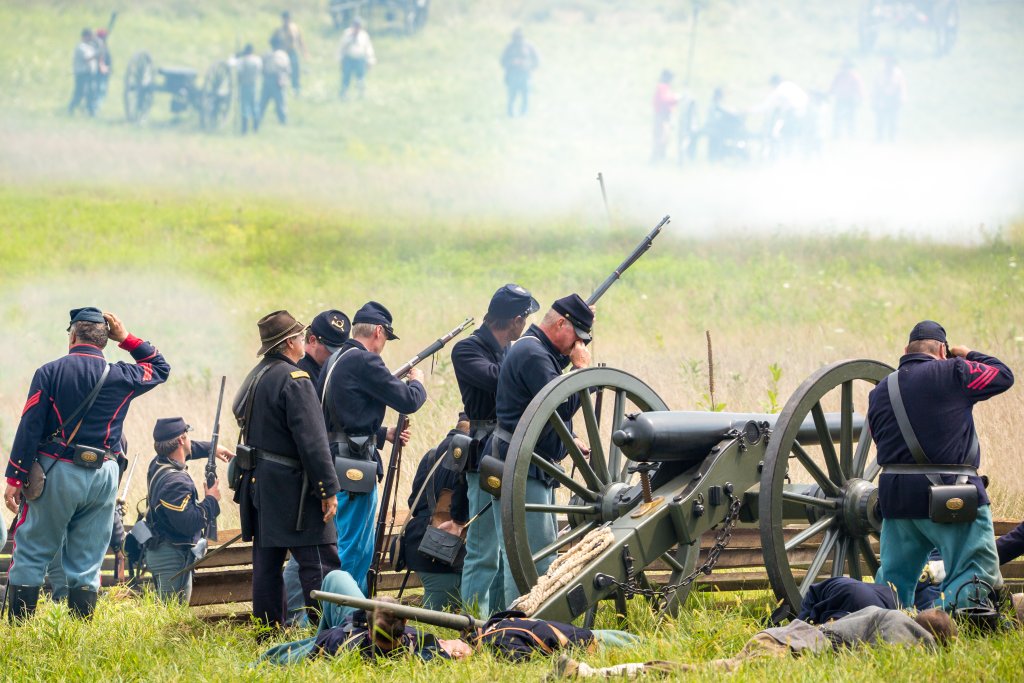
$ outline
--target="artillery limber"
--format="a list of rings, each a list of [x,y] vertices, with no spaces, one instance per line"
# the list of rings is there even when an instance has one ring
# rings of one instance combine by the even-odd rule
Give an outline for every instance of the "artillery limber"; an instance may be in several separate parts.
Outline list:
[[[166,93],[170,95],[170,112],[176,116],[193,109],[199,114],[200,126],[205,130],[213,130],[221,127],[229,116],[234,90],[234,82],[231,69],[226,61],[218,61],[211,65],[206,72],[201,85],[197,82],[198,70],[184,67],[155,67],[151,55],[145,51],[134,54],[125,69],[124,92],[123,97],[126,120],[133,123],[141,123],[147,118],[156,93]]]
[[[501,511],[507,559],[520,592],[526,593],[538,582],[538,562],[571,548],[596,528],[608,530],[610,542],[533,610],[535,617],[567,621],[592,614],[600,600],[615,599],[623,613],[625,598],[643,594],[663,613],[674,613],[685,600],[696,575],[710,572],[735,526],[759,526],[767,576],[780,605],[780,615],[795,610],[811,584],[829,576],[871,577],[878,567],[877,538],[881,524],[877,509],[877,465],[871,456],[871,441],[863,419],[868,391],[892,370],[888,366],[867,359],[827,365],[804,382],[778,415],[671,411],[651,388],[632,375],[611,368],[594,368],[567,374],[550,382],[529,405],[511,439],[501,484]],[[561,484],[555,505],[524,503],[530,465],[540,468]],[[555,543],[540,548],[528,538],[527,515],[552,513],[566,520]],[[575,444],[572,433],[555,409],[573,393],[581,400],[576,433],[590,445],[589,457]],[[539,437],[551,428],[559,435],[569,455],[556,465],[533,453]],[[716,542],[701,567],[697,568],[701,536],[717,529]],[[651,578],[657,568],[667,568],[667,579],[660,583]]]

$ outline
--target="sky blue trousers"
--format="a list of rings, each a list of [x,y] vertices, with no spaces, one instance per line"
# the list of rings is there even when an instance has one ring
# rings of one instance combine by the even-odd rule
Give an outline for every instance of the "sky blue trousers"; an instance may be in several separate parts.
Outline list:
[[[534,553],[555,541],[557,534],[555,515],[550,513],[531,513],[526,514],[525,524],[531,553]],[[537,479],[529,478],[526,485],[525,503],[554,504],[554,489]],[[506,605],[510,605],[514,600],[520,596],[520,592],[513,578],[508,560],[503,565],[504,577],[504,589]],[[553,553],[536,564],[538,574],[543,575],[553,562],[557,554]],[[504,552],[504,538],[500,514],[495,517],[498,537]]]
[[[376,487],[368,493],[352,495],[344,491],[337,494],[338,505],[335,521],[337,529],[339,555],[342,569],[355,579],[360,589],[364,594],[368,593],[367,574],[372,563],[378,494]]]
[[[937,547],[943,559],[946,575],[940,587],[942,594],[934,606],[943,608],[956,602],[958,606],[967,606],[973,591],[969,588],[962,590],[958,601],[956,592],[976,576],[997,588],[1002,584],[994,538],[994,533],[990,505],[979,507],[977,519],[973,523],[953,524],[937,524],[928,519],[883,519],[881,535],[881,563],[874,582],[892,584],[902,605],[913,605],[918,580],[931,550]]]
[[[467,482],[470,520],[492,501],[491,507],[472,523],[467,530],[466,545],[460,592],[462,603],[469,609],[476,605],[478,617],[484,618],[506,608],[503,585],[503,568],[500,538],[496,520],[500,513],[500,502],[479,487],[479,472],[467,473]]]
[[[76,466],[66,460],[45,463],[49,468],[43,493],[36,501],[26,502],[15,535],[15,544],[9,578],[11,585],[42,586],[48,566],[60,550],[66,534],[67,539],[63,554],[63,568],[70,591],[87,586],[97,592],[100,586],[100,570],[109,542],[113,520],[118,470],[116,462],[107,460],[100,469],[93,470]]]

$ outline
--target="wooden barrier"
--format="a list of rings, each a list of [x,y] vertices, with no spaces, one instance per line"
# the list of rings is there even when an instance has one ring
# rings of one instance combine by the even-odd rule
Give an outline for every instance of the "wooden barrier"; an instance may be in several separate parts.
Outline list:
[[[194,607],[250,602],[252,593],[251,544],[239,541],[205,562],[195,573],[190,605]],[[770,588],[765,570],[759,530],[755,527],[742,527],[734,530],[729,545],[722,553],[714,573],[698,577],[695,584],[699,589],[720,591],[765,590]],[[1024,558],[1002,566],[1003,579],[1016,591],[1024,590]],[[380,591],[385,592],[398,591],[406,574],[386,566],[380,577]],[[809,563],[817,548],[817,543],[812,542],[801,545],[789,558],[794,564]],[[0,583],[6,583],[12,543],[9,541],[0,551]],[[114,557],[107,554],[102,567],[102,582],[104,586],[114,585]],[[998,520],[994,523],[996,537],[1006,533],[1018,525],[1016,521]],[[647,570],[654,580],[667,576],[669,568],[660,561]],[[701,538],[702,552],[697,564],[704,561],[707,552],[714,542],[713,533]],[[218,545],[236,536],[239,530],[220,530],[218,536]],[[417,588],[421,585],[414,573],[408,577],[407,588]],[[795,528],[785,534],[790,536],[799,530]],[[244,612],[246,608],[239,606],[234,612]],[[400,519],[394,528],[399,529],[404,519]],[[210,550],[216,549],[217,544],[211,544]],[[877,540],[872,544],[877,551]]]

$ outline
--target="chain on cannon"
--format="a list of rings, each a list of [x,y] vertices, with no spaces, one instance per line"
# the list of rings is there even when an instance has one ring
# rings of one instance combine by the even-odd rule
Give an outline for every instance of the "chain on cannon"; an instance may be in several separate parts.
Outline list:
[[[595,578],[595,583],[605,587],[616,587],[628,598],[639,596],[648,598],[656,611],[664,612],[676,592],[690,587],[693,582],[702,575],[710,575],[716,566],[723,551],[728,545],[740,516],[742,506],[740,499],[730,494],[730,502],[729,511],[719,530],[703,564],[678,581],[668,583],[662,587],[644,587],[639,584],[637,571],[627,570],[627,580],[622,582],[607,574],[598,574]],[[623,547],[623,562],[628,567],[632,567],[634,563],[627,545]]]

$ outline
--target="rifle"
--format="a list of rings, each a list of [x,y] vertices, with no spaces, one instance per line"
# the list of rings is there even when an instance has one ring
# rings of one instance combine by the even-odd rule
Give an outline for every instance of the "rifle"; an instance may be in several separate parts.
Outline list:
[[[395,603],[359,598],[347,595],[331,593],[315,590],[310,593],[313,599],[371,612],[377,609],[386,610],[401,618],[450,629],[465,632],[483,628],[486,623],[482,620],[476,619],[469,615],[437,611]]]
[[[388,520],[388,507],[396,508],[397,504],[396,492],[400,475],[402,447],[400,435],[408,426],[408,415],[400,414],[395,428],[393,446],[377,516],[375,527],[373,559],[367,575],[368,590],[372,596],[376,591],[376,584],[386,551],[384,546]],[[413,367],[434,354],[473,323],[474,319],[471,316],[446,334],[436,340],[394,372],[394,376],[400,379],[406,376]],[[396,509],[392,509],[391,517],[394,521]]]
[[[622,275],[631,266],[652,246],[653,241],[670,220],[670,216],[666,215],[645,237],[627,258],[597,287],[586,301],[587,304],[593,306]]]
[[[216,459],[219,440],[219,425],[225,389],[226,376],[222,376],[210,445],[210,450],[205,468],[205,480],[207,489],[211,487],[218,481]],[[216,517],[208,521],[205,535],[207,539],[217,539],[217,526]]]
[[[401,379],[405,377],[411,369],[424,360],[437,352],[474,322],[474,318],[468,317],[465,321],[429,345],[400,367],[393,373],[395,377]]]
[[[124,519],[127,513],[126,500],[134,471],[139,459],[137,455],[128,470],[124,479],[124,483],[120,494],[116,499],[116,504],[115,515],[120,516],[122,537],[119,546],[115,550],[114,556],[115,560],[114,572],[116,583],[123,583],[125,578],[124,525]],[[115,528],[118,522],[115,518]]]

